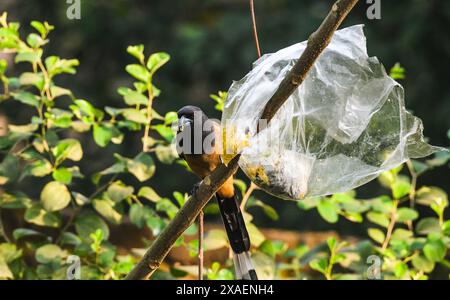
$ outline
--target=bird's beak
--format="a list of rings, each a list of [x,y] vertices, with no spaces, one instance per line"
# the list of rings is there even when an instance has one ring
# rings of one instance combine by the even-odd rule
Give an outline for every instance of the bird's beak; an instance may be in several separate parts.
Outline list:
[[[178,132],[182,132],[185,128],[187,126],[192,122],[191,120],[183,116],[178,120]]]

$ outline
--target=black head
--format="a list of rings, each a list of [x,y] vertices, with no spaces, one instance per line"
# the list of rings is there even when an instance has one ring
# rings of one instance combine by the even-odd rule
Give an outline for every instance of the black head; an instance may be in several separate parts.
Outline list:
[[[195,106],[190,105],[182,107],[178,112],[177,111],[179,121],[178,122],[178,132],[183,131],[184,128],[188,126],[193,126],[191,125],[195,122],[200,122],[200,124],[203,124],[208,118],[200,108]]]
[[[202,116],[206,116],[200,108],[196,106],[195,106],[190,105],[182,107],[177,113],[179,119],[183,117],[188,118],[186,119],[194,120],[194,116],[198,115]]]

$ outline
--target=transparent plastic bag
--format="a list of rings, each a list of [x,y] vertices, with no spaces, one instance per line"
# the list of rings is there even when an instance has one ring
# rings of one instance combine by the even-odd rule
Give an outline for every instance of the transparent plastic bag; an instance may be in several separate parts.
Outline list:
[[[228,154],[241,152],[240,166],[249,178],[265,191],[285,199],[298,200],[306,197],[327,195],[352,189],[366,183],[375,178],[382,172],[396,167],[408,159],[426,156],[441,149],[427,144],[422,135],[423,128],[421,120],[406,111],[403,87],[387,75],[385,70],[376,57],[368,57],[362,24],[337,31],[330,44],[320,56],[304,81],[280,109],[265,129],[256,135],[258,121],[266,104],[305,48],[306,42],[293,45],[275,53],[265,55],[255,62],[252,70],[241,80],[233,83],[229,90],[222,117],[222,125],[224,129],[224,150]]]

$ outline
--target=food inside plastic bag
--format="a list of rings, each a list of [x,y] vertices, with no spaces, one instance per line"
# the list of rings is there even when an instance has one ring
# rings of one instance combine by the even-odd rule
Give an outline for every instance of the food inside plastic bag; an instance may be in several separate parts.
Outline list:
[[[352,189],[366,183],[375,178],[382,172],[396,167],[408,159],[426,156],[441,149],[427,144],[422,135],[423,127],[420,119],[411,115],[405,108],[403,87],[387,75],[385,70],[376,57],[368,57],[362,24],[337,31],[330,44],[320,56],[304,81],[279,110],[266,128],[256,133],[258,121],[266,104],[306,47],[306,42],[293,45],[275,53],[265,55],[255,62],[252,70],[241,80],[233,83],[229,90],[222,117],[222,125],[224,129],[224,152],[234,154],[241,152],[240,167],[252,181],[267,192],[285,199],[299,200],[306,197],[327,195]]]

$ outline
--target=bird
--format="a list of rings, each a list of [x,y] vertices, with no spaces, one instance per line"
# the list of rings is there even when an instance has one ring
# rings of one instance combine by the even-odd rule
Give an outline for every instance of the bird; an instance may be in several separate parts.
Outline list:
[[[177,113],[178,117],[178,126],[176,138],[177,142],[177,151],[180,157],[184,159],[194,173],[202,180],[214,171],[216,167],[222,163],[222,130],[219,122],[209,118],[199,107],[190,105],[182,107]],[[224,225],[233,253],[233,258],[237,279],[250,280],[257,280],[258,278],[251,259],[250,252],[250,239],[235,191],[233,183],[233,175],[225,181],[225,183],[216,191],[216,196]],[[198,188],[199,184],[193,189]]]

